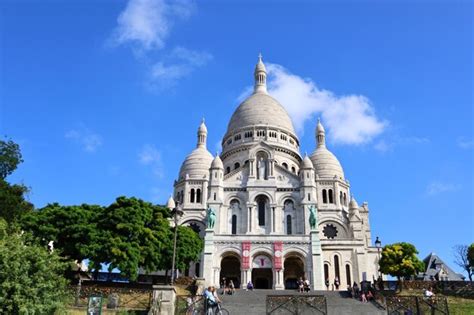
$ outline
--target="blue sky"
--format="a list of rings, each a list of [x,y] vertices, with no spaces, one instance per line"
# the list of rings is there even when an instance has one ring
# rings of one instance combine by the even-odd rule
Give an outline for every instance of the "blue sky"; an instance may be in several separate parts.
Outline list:
[[[204,116],[209,130],[208,147],[212,154],[219,150],[219,143],[232,113],[253,82],[253,68],[261,51],[269,68],[270,90],[290,112],[299,134],[302,152],[311,152],[315,149],[314,128],[318,115],[326,126],[329,148],[339,157],[357,202],[369,201],[372,236],[380,235],[383,243],[409,241],[416,245],[423,259],[432,250],[452,264],[452,246],[474,242],[473,155],[473,4],[468,1],[321,1],[311,2],[229,1],[177,2],[142,0],[124,1],[3,1],[0,6],[0,133],[20,143],[25,161],[9,180],[31,186],[30,200],[39,208],[52,201],[64,204],[93,203],[107,205],[120,195],[134,196],[158,203],[165,203],[184,157],[196,146],[196,129]]]

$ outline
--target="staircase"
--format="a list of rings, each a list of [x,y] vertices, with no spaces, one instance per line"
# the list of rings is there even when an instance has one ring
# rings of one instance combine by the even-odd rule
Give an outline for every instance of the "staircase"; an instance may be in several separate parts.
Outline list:
[[[373,303],[363,303],[357,300],[348,297],[346,292],[330,291],[312,291],[309,293],[298,293],[293,290],[256,290],[252,291],[239,290],[233,295],[219,296],[223,302],[222,306],[229,311],[231,315],[266,315],[266,295],[290,295],[299,294],[324,295],[326,298],[328,315],[344,315],[348,314],[363,315],[379,315],[386,314],[386,311],[378,308]]]

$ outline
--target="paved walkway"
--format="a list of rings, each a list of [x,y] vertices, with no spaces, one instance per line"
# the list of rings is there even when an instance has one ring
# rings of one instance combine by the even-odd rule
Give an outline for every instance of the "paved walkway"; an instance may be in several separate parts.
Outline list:
[[[227,309],[231,315],[265,315],[266,309],[266,295],[284,295],[299,294],[293,290],[257,290],[251,291],[239,290],[233,295],[219,296],[223,301],[223,307]],[[347,297],[347,292],[329,291],[312,291],[308,294],[317,295],[322,295],[326,296],[328,309],[328,315],[344,315],[348,314],[363,315],[379,315],[386,314],[386,311],[378,309],[376,306],[371,303],[363,303],[357,300]],[[301,295],[304,293],[299,293]]]

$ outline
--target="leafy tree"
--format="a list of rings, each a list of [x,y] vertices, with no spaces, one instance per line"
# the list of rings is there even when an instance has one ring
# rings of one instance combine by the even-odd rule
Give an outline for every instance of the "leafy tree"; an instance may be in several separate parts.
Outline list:
[[[0,179],[4,179],[14,171],[20,163],[24,162],[23,161],[19,145],[15,143],[11,140],[5,141],[0,139]]]
[[[468,251],[468,261],[470,266],[473,271],[474,269],[474,243],[473,243],[469,246]]]
[[[175,265],[176,269],[183,270],[187,269],[190,263],[194,261],[198,261],[201,253],[203,249],[203,242],[198,233],[195,232],[192,228],[184,226],[178,226],[177,236],[176,251],[176,263]],[[166,270],[171,269],[172,265],[172,259],[173,249],[172,244],[168,249],[167,253]],[[169,234],[173,237],[174,227]],[[173,238],[171,238],[169,242],[173,242]]]
[[[469,247],[466,245],[457,245],[453,247],[454,257],[455,258],[454,262],[467,273],[470,281],[472,282],[472,278],[474,271],[472,263],[473,260],[470,261],[469,256],[469,251],[471,247],[473,249],[470,251],[474,252],[474,244],[470,244],[472,245]]]
[[[26,236],[18,233],[8,233],[6,221],[0,219],[0,314],[52,314],[62,307],[65,298],[66,286],[66,281],[61,275],[65,267],[56,253],[49,253],[45,247],[39,246],[28,242]]]
[[[11,140],[7,141],[0,140],[0,218],[4,218],[9,223],[15,223],[23,214],[33,210],[33,205],[24,199],[25,194],[29,191],[26,186],[18,184],[10,184],[4,179],[13,172],[21,162],[23,162],[19,146]]]
[[[49,241],[54,241],[54,248],[60,251],[62,256],[68,259],[81,261],[89,256],[89,246],[92,242],[96,229],[96,218],[102,210],[102,206],[83,204],[79,206],[62,206],[56,203],[52,203],[43,208],[25,215],[21,221],[22,228],[26,231],[30,231],[46,245]]]
[[[379,264],[380,270],[383,274],[388,274],[395,277],[400,281],[401,279],[410,277],[424,270],[424,263],[415,255],[419,254],[414,245],[404,242],[400,242],[384,246]],[[403,288],[400,285],[400,290]]]
[[[97,234],[90,248],[91,260],[96,271],[102,263],[109,264],[109,271],[117,268],[126,276],[132,280],[137,278],[139,266],[149,270],[156,270],[163,265],[163,254],[170,245],[169,224],[165,218],[167,214],[164,208],[152,204],[136,198],[118,197],[116,201],[102,211],[97,220]]]

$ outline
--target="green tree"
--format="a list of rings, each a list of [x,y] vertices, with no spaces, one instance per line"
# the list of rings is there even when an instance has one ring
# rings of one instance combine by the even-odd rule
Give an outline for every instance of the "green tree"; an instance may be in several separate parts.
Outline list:
[[[81,261],[89,256],[89,247],[97,229],[96,222],[96,218],[102,211],[102,206],[83,204],[79,206],[62,206],[57,203],[52,203],[36,211],[31,212],[24,216],[21,221],[21,226],[25,231],[29,231],[34,235],[41,240],[44,245],[50,241],[54,241],[54,248],[60,251],[62,256],[68,259]]]
[[[25,236],[18,233],[9,233],[7,230],[7,224],[5,220],[0,219],[0,314],[52,314],[63,306],[63,302],[65,298],[66,286],[66,281],[61,275],[65,267],[56,253],[50,253],[45,247],[36,245],[29,242]]]
[[[0,218],[4,218],[9,223],[16,223],[19,218],[24,214],[29,212],[33,209],[33,205],[26,200],[25,199],[25,194],[29,191],[26,186],[18,184],[10,184],[4,179],[13,172],[21,162],[23,162],[19,146],[11,140],[7,141],[0,140]]]
[[[401,242],[384,246],[379,264],[380,271],[385,274],[388,274],[395,277],[400,281],[401,279],[410,277],[420,272],[424,271],[424,264],[417,256],[418,252],[413,244]],[[400,290],[402,290],[402,285],[400,285]]]
[[[200,237],[199,234],[189,227],[183,226],[178,226],[177,236],[176,251],[176,263],[175,268],[181,270],[186,270],[191,262],[198,261],[202,252],[203,248],[203,241]],[[167,258],[166,269],[171,269],[172,263],[172,253],[173,249],[171,245],[168,251]],[[174,231],[173,227],[171,234],[169,235],[173,235]],[[171,243],[174,240],[170,239]]]
[[[164,265],[163,253],[170,247],[169,224],[166,219],[167,211],[163,208],[136,198],[118,197],[116,201],[102,211],[97,220],[97,233],[89,249],[91,262],[96,270],[103,264],[109,264],[109,271],[118,268],[122,274],[133,280],[137,278],[139,266],[149,271],[155,271]]]

